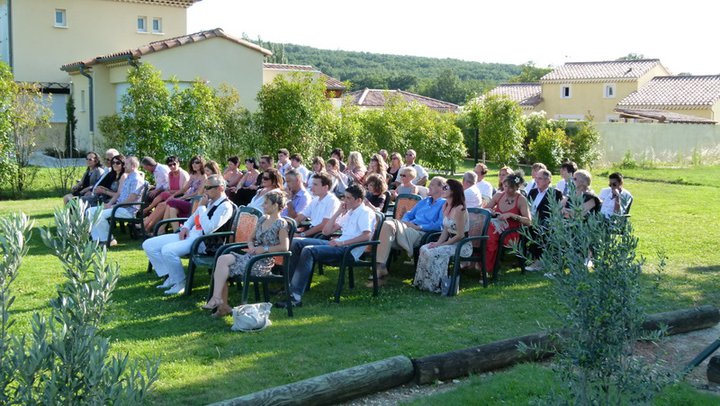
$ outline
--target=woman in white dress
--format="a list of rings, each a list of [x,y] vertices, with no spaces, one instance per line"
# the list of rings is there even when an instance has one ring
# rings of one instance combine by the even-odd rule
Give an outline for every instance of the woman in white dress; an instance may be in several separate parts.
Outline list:
[[[463,186],[458,180],[449,179],[443,189],[443,196],[446,200],[443,209],[443,225],[442,232],[437,242],[432,242],[421,247],[413,285],[421,289],[437,293],[441,293],[441,277],[447,276],[449,259],[455,252],[457,243],[466,236],[469,228],[469,218],[465,207]],[[472,253],[472,244],[468,242],[461,248],[461,255],[468,256]]]

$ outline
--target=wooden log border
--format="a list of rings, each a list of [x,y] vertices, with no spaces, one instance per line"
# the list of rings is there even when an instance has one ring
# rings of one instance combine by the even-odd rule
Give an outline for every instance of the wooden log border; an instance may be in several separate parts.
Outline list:
[[[238,405],[328,405],[389,389],[405,384],[414,379],[419,385],[466,376],[472,373],[479,373],[509,367],[521,362],[542,360],[552,356],[557,347],[553,341],[554,333],[537,333],[520,337],[508,339],[480,346],[433,355],[413,360],[404,356],[398,356],[375,362],[272,388],[213,404],[225,406]],[[710,305],[693,308],[648,315],[642,326],[645,330],[656,330],[661,326],[667,326],[669,335],[709,328],[720,322],[720,311],[716,307]],[[535,347],[537,351],[522,352],[517,348],[520,343]]]

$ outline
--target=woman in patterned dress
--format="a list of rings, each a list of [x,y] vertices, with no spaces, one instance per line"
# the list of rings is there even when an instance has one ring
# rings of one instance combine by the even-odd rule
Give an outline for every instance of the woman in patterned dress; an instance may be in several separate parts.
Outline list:
[[[255,231],[253,240],[249,242],[246,251],[240,254],[234,253],[223,255],[218,258],[214,274],[213,296],[203,308],[208,310],[215,309],[214,317],[221,317],[232,312],[227,302],[227,280],[232,277],[243,276],[246,271],[246,267],[253,255],[274,252],[288,251],[289,246],[288,223],[279,215],[286,203],[285,194],[279,190],[273,190],[266,193],[264,197],[263,208],[265,215],[258,220]],[[250,271],[252,276],[260,276],[269,274],[274,266],[274,257],[262,259],[256,262]]]
[[[437,242],[432,242],[421,247],[413,285],[423,290],[440,293],[441,289],[440,285],[442,277],[447,275],[449,259],[455,252],[457,243],[466,236],[469,226],[469,220],[465,206],[463,184],[456,180],[449,179],[443,189],[443,196],[446,200],[443,209],[443,225],[442,232]],[[472,252],[472,247],[470,243],[466,243],[461,250],[462,256],[469,256]]]

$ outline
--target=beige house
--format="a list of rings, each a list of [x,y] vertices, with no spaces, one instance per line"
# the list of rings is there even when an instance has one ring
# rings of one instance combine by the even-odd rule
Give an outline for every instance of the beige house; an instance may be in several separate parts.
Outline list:
[[[615,110],[617,103],[632,93],[636,92],[657,76],[666,76],[670,74],[658,59],[645,59],[643,60],[630,60],[591,62],[577,62],[567,63],[542,77],[540,81],[542,100],[541,109],[545,111],[549,118],[574,120],[582,120],[588,115],[592,115],[595,122],[611,122],[619,120],[619,115]]]
[[[73,84],[78,122],[77,132],[78,144],[94,148],[98,145],[97,123],[101,118],[119,112],[121,107],[121,100],[129,88],[127,81],[128,70],[138,63],[149,63],[162,72],[163,80],[177,79],[181,88],[188,87],[199,78],[216,87],[222,84],[230,85],[238,91],[242,104],[251,111],[257,108],[256,96],[263,84],[263,59],[271,52],[253,43],[228,35],[220,28],[156,41],[140,47],[112,53],[70,63],[62,66],[62,70],[70,74]]]
[[[416,103],[427,106],[430,109],[442,112],[458,112],[459,106],[455,104],[401,90],[373,89],[365,89],[352,92],[348,94],[351,103],[358,105],[362,109],[382,109],[389,100],[394,97],[399,97],[405,101],[411,103]]]
[[[637,121],[646,121],[684,123],[697,123],[714,124],[720,121],[720,75],[709,75],[707,76],[665,76],[655,77],[644,86],[621,100],[617,105],[616,112],[625,118]]]
[[[86,82],[82,77],[72,77],[59,69],[62,64],[92,55],[105,53],[109,50],[130,48],[141,44],[185,34],[187,22],[186,9],[198,0],[0,0],[0,59],[11,67],[16,81],[39,83],[45,93],[52,94],[54,132],[63,131],[66,120],[65,104],[72,87],[71,80]]]

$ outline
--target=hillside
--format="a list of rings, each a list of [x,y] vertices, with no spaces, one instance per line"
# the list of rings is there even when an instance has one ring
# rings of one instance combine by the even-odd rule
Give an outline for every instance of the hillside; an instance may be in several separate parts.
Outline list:
[[[446,59],[333,50],[326,50],[292,44],[274,45],[273,61],[294,64],[311,65],[340,80],[351,82],[353,91],[367,87],[372,88],[403,89],[455,103],[461,103],[474,94],[480,93],[521,73],[523,66],[508,64],[472,62],[455,59]]]

